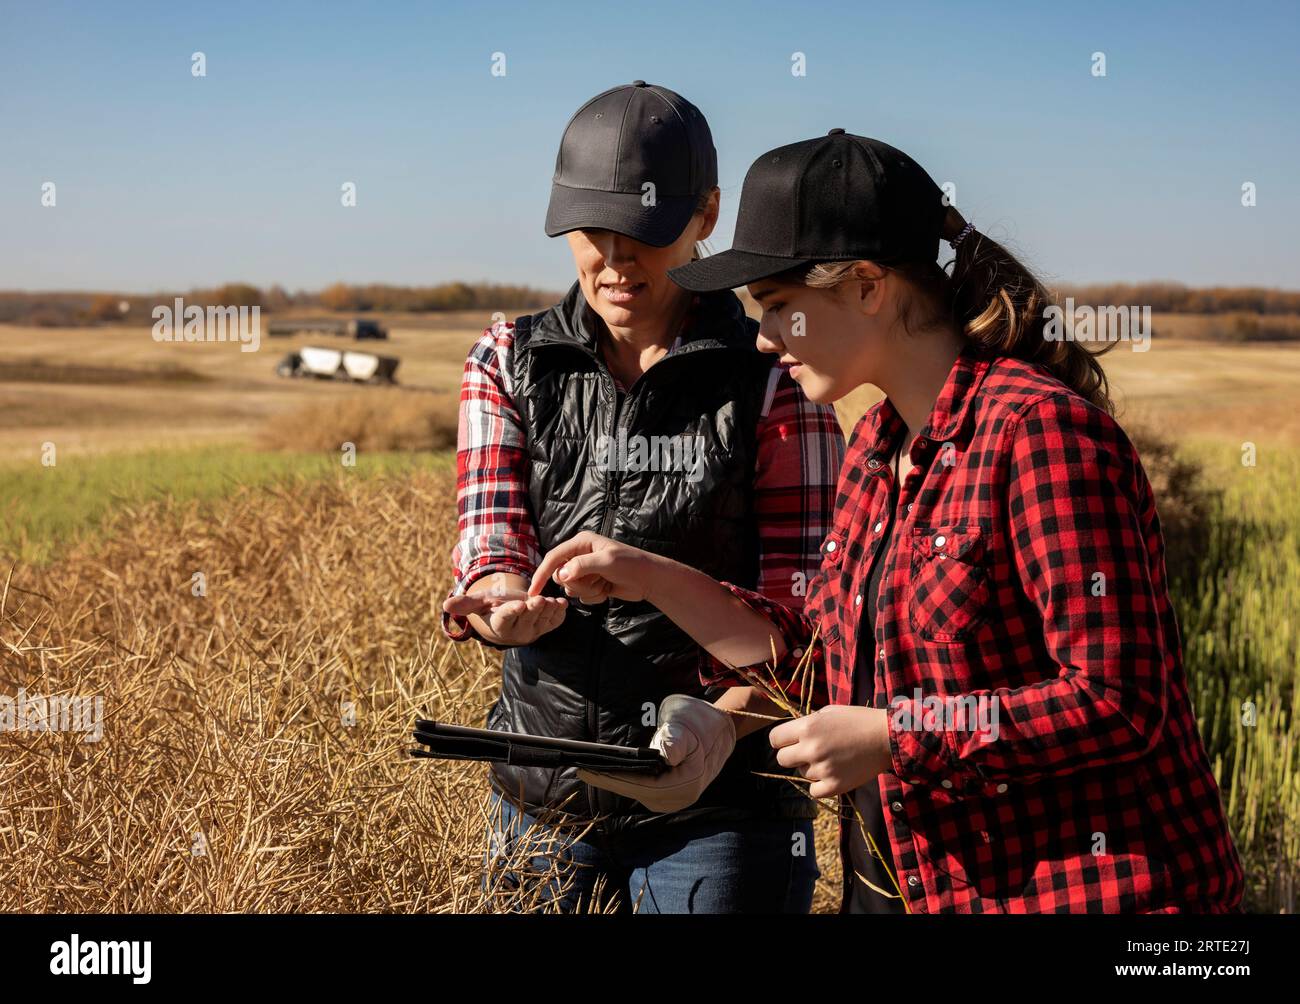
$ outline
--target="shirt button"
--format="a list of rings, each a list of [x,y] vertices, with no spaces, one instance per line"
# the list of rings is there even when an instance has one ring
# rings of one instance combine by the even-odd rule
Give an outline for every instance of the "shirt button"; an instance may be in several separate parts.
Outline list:
[[[873,457],[868,460],[867,465],[869,469],[875,469],[879,467],[881,462],[878,458]]]
[[[947,778],[942,781],[942,786],[946,789],[951,789],[953,786],[953,782]]]
[[[910,512],[913,508],[913,503],[909,503],[906,507],[906,511]]]
[[[826,552],[833,552],[836,548],[836,541],[829,541],[825,546]]]
[[[1003,783],[997,785],[996,791],[999,793],[1005,793],[1008,788],[1007,784]]]
[[[855,605],[860,606],[862,602],[862,595],[860,594],[855,597]]]
[[[900,801],[893,801],[891,804],[891,809],[895,812],[903,812],[903,806]]]
[[[878,655],[882,661],[885,657],[885,651],[883,647],[879,651]]]
[[[919,449],[924,449],[927,445],[927,441],[921,438],[917,438],[914,443],[914,448]]]
[[[883,525],[882,521],[878,521],[874,527],[874,533],[880,533]]]
[[[791,654],[796,658],[801,658],[805,651],[801,648],[795,648]]]
[[[916,888],[919,884],[919,879],[914,875],[910,875],[907,880],[909,887]]]
[[[946,537],[942,535],[937,535],[934,539],[933,543],[936,548],[941,548],[945,545],[946,541]]]

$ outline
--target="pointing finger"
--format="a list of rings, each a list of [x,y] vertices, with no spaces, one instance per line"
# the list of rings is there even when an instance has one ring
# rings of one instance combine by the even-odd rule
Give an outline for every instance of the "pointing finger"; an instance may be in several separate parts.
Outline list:
[[[569,560],[577,555],[590,552],[591,546],[589,541],[579,536],[558,545],[546,554],[532,577],[528,590],[529,595],[539,595],[552,574]]]

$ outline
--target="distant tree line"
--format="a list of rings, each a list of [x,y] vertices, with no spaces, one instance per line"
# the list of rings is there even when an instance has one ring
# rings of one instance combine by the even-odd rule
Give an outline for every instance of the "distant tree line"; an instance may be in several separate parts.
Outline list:
[[[1250,287],[1215,287],[1197,288],[1170,282],[1150,282],[1133,284],[1059,285],[1055,289],[1057,301],[1063,302],[1066,297],[1072,297],[1076,305],[1105,306],[1149,306],[1157,312],[1200,314],[1255,313],[1271,315],[1300,313],[1300,291]]]
[[[0,323],[27,324],[38,326],[71,326],[119,323],[139,324],[149,320],[154,307],[181,297],[187,305],[216,306],[260,306],[265,313],[312,310],[357,313],[373,311],[422,313],[443,311],[546,307],[561,298],[561,293],[524,286],[454,282],[432,286],[354,285],[336,283],[320,291],[290,292],[278,285],[262,288],[246,283],[228,283],[214,288],[137,294],[72,291],[36,292],[0,291]]]
[[[372,311],[397,312],[431,312],[456,310],[493,309],[504,306],[521,307],[545,307],[557,301],[561,294],[525,286],[454,282],[439,285],[415,287],[378,284],[356,285],[336,283],[319,292],[318,303],[324,309],[343,312]]]
[[[71,326],[119,323],[140,324],[150,320],[153,306],[170,303],[179,295],[188,304],[231,306],[260,306],[265,313],[296,311],[329,311],[341,313],[387,312],[429,313],[442,311],[545,307],[559,300],[561,293],[527,286],[457,282],[429,286],[363,285],[335,283],[319,291],[289,292],[279,285],[260,287],[245,283],[229,283],[208,289],[144,294],[69,291],[47,292],[0,291],[0,322],[44,326]],[[1063,303],[1068,295],[1079,306],[1149,306],[1157,313],[1257,315],[1300,315],[1300,291],[1247,287],[1194,288],[1169,281],[1129,284],[1062,285],[1055,288],[1056,299]]]

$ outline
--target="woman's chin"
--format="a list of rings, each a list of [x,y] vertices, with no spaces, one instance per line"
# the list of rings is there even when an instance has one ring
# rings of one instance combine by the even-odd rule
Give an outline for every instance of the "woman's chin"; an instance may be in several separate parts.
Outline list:
[[[838,393],[833,381],[812,370],[804,363],[797,367],[792,375],[809,401],[819,404],[831,404],[844,394]]]
[[[602,299],[598,300],[594,310],[607,326],[624,328],[636,326],[639,319],[643,317],[646,312],[635,307],[618,305],[606,301]]]

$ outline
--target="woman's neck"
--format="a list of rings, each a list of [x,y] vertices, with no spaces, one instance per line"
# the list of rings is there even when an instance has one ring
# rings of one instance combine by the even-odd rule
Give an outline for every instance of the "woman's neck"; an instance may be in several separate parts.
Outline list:
[[[906,335],[899,342],[908,348],[892,357],[897,361],[888,374],[882,374],[879,385],[900,415],[908,431],[908,441],[924,428],[952,369],[965,344],[964,338],[952,327],[940,327]]]
[[[630,386],[643,373],[667,354],[680,331],[690,304],[689,294],[677,298],[669,312],[644,325],[629,327],[612,326],[601,320],[598,340],[605,364],[624,386]]]

